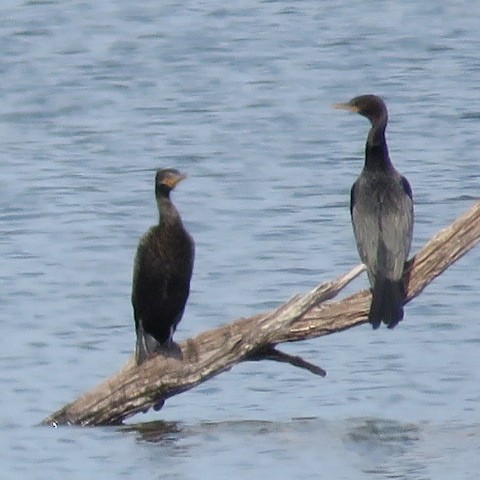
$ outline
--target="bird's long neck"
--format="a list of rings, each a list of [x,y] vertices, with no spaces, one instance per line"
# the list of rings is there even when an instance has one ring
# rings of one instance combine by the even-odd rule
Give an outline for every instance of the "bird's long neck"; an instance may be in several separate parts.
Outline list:
[[[385,131],[387,123],[387,115],[385,114],[374,122],[372,122],[372,126],[369,132],[365,148],[365,169],[372,171],[381,171],[393,169],[389,156],[388,148],[385,137]]]
[[[181,219],[178,211],[170,199],[169,194],[157,196],[157,203],[159,215],[159,226],[164,226],[181,225]]]

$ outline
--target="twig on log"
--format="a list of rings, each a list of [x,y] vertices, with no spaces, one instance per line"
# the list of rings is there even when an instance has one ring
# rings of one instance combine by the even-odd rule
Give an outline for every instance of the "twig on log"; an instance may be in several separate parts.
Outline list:
[[[305,369],[314,374],[325,377],[327,373],[324,369],[311,363],[306,361],[298,356],[293,356],[279,350],[272,346],[268,346],[247,357],[246,360],[256,361],[267,360],[271,360],[284,363],[288,363],[294,366]]]
[[[118,424],[134,414],[143,411],[160,403],[167,398],[192,388],[214,376],[228,370],[241,361],[256,360],[263,358],[284,361],[319,374],[324,370],[296,357],[290,356],[275,349],[275,344],[314,338],[340,331],[366,322],[371,296],[367,290],[356,293],[339,301],[324,303],[334,297],[352,280],[365,269],[361,264],[345,275],[334,281],[324,283],[306,295],[298,295],[274,311],[239,320],[206,332],[179,344],[183,359],[167,358],[158,356],[137,367],[131,358],[117,374],[43,420],[41,424],[52,425],[65,424],[88,425]],[[467,212],[428,242],[409,263],[404,276],[407,287],[407,301],[413,300],[429,283],[474,246],[480,239],[480,201]]]

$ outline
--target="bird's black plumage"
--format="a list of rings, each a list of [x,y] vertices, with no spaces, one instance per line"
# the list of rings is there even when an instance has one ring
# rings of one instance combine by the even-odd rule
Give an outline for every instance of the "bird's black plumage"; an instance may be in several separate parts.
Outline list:
[[[155,192],[159,215],[158,225],[153,226],[140,240],[136,254],[133,273],[132,300],[137,338],[135,356],[137,364],[141,364],[154,353],[164,351],[171,345],[173,333],[181,319],[189,293],[194,260],[194,241],[183,225],[180,215],[170,199],[170,193],[185,176],[175,169],[166,169],[157,171],[155,183]]]
[[[366,266],[372,290],[372,301],[368,319],[374,328],[378,328],[382,320],[390,328],[395,327],[404,317],[403,307],[405,295],[402,277],[411,243],[413,230],[413,208],[412,191],[408,181],[393,166],[390,160],[385,134],[388,117],[387,109],[382,99],[374,95],[364,95],[354,98],[347,103],[333,105],[334,107],[356,112],[368,118],[372,124],[368,135],[365,150],[365,162],[363,170],[351,189],[350,211],[358,251],[363,262]]]

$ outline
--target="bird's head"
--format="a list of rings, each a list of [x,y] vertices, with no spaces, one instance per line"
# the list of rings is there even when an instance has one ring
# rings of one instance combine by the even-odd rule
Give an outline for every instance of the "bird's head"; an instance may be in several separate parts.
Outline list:
[[[369,94],[355,97],[346,103],[337,103],[333,105],[333,108],[351,111],[359,114],[368,118],[373,125],[377,124],[381,120],[386,120],[387,116],[387,109],[385,104],[381,98],[375,95]]]
[[[155,189],[156,195],[168,195],[176,186],[179,182],[186,178],[186,175],[173,168],[169,168],[167,169],[158,170],[156,174]]]

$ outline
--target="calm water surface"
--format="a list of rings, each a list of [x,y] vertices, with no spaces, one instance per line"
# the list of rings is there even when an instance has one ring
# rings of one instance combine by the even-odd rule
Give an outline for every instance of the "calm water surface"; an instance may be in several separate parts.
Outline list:
[[[394,332],[363,326],[337,335],[284,347],[328,369],[325,380],[295,369],[266,362],[243,365],[167,402],[162,412],[133,417],[128,428],[37,428],[38,421],[118,369],[132,351],[134,340],[130,295],[132,261],[138,238],[156,219],[152,182],[155,168],[173,166],[190,175],[173,195],[198,246],[190,303],[176,337],[180,340],[236,318],[262,311],[345,271],[358,262],[348,211],[349,189],[361,169],[367,120],[330,109],[331,104],[365,92],[383,95],[390,109],[388,136],[392,160],[413,186],[417,211],[413,251],[480,197],[479,2],[384,2],[246,1],[227,6],[214,1],[8,1],[0,5],[1,96],[0,109],[0,297],[2,328],[0,423],[1,477],[33,479],[94,478],[171,478],[384,479],[472,479],[480,476],[480,375],[478,367],[480,352],[480,248],[473,251],[445,273],[406,309],[406,319]],[[347,290],[367,287],[364,275]],[[137,428],[133,422],[153,422]]]

